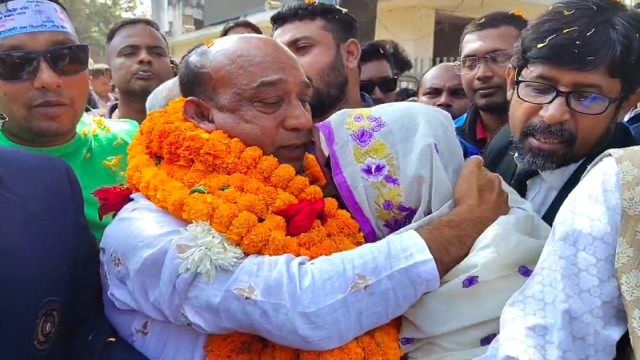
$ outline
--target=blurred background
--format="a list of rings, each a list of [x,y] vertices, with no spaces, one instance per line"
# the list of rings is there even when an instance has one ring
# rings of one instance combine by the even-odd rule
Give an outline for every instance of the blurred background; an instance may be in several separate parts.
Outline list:
[[[400,86],[413,88],[421,74],[432,66],[441,62],[455,61],[458,55],[459,39],[464,26],[472,19],[494,11],[521,11],[527,19],[532,19],[555,2],[554,0],[321,0],[321,2],[337,5],[346,9],[360,21],[360,39],[361,43],[378,39],[394,39],[404,47],[414,63],[413,69],[402,77]],[[173,58],[179,58],[195,44],[218,37],[225,23],[231,20],[245,18],[261,27],[265,34],[271,34],[269,17],[282,6],[302,0],[95,0],[61,0],[67,7],[81,39],[92,47],[92,57],[95,62],[104,62],[104,40],[109,27],[116,21],[125,17],[139,16],[151,18],[157,22],[169,41]],[[622,0],[629,5],[636,5],[640,0]]]

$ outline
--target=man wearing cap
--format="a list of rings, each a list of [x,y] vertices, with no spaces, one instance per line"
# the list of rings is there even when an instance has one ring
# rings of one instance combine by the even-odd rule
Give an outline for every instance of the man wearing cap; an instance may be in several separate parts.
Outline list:
[[[119,133],[126,127],[114,128],[107,132],[108,123],[88,119],[82,115],[88,91],[88,47],[80,45],[63,7],[55,0],[15,0],[0,2],[0,108],[8,118],[0,135],[0,281],[3,285],[0,300],[3,314],[0,318],[0,359],[105,359],[140,360],[145,358],[125,342],[118,339],[115,331],[104,316],[99,273],[97,243],[88,226],[84,211],[86,207],[97,212],[97,203],[86,204],[88,188],[83,199],[81,187],[114,184],[116,177],[97,167],[104,166],[98,158],[115,149],[114,141],[122,141],[121,156],[127,147]],[[69,164],[81,175],[81,185]],[[55,154],[62,159],[33,152]],[[97,214],[89,214],[89,220],[97,219]],[[80,132],[87,131],[86,135],[76,133],[76,124]]]
[[[73,27],[64,10],[56,1],[36,0],[13,0],[0,5],[0,111],[7,119],[0,128],[0,145],[25,149],[29,151],[49,154],[63,159],[72,167],[79,178],[84,197],[85,212],[89,226],[98,241],[110,219],[102,219],[98,212],[98,200],[91,194],[100,187],[117,185],[125,182],[123,172],[126,168],[126,152],[128,144],[139,127],[134,121],[113,122],[83,114],[89,91],[89,76],[88,71],[89,47],[80,43]]]

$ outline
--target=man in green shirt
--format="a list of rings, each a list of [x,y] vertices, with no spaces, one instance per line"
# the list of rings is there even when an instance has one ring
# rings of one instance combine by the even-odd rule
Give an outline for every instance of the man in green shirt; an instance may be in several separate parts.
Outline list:
[[[0,125],[0,146],[23,148],[35,152],[49,154],[63,159],[74,169],[81,183],[85,204],[85,213],[91,230],[98,240],[102,239],[102,234],[110,219],[98,219],[98,201],[91,193],[98,188],[125,183],[124,172],[127,166],[127,148],[139,125],[133,121],[111,121],[83,114],[89,90],[89,76],[88,72],[89,50],[86,45],[81,45],[70,22],[67,26],[43,27],[44,31],[34,31],[32,27],[16,27],[16,31],[0,33],[0,112],[6,115],[7,120]]]

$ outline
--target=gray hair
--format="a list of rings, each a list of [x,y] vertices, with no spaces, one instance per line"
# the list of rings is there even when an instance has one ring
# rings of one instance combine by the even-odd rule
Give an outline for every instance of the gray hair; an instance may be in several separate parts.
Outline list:
[[[157,87],[148,97],[146,103],[146,109],[147,113],[161,109],[166,108],[171,101],[181,96],[180,90],[177,77],[174,77]]]

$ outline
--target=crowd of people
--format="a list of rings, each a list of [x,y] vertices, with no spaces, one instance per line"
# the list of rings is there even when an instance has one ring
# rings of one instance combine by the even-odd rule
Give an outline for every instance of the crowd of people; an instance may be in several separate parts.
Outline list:
[[[413,64],[396,40],[380,40],[359,44],[357,20],[341,7],[310,1],[286,5],[271,17],[271,34],[245,19],[226,23],[220,38],[198,44],[176,61],[157,23],[137,17],[115,23],[106,36],[107,64],[94,64],[88,46],[80,42],[64,6],[57,0],[0,0],[0,177],[0,247],[3,315],[0,319],[0,359],[640,359],[640,70],[640,11],[613,0],[562,0],[529,21],[519,11],[492,12],[469,22],[461,36],[458,62],[435,64],[420,79],[417,90],[399,88],[399,79]]]

